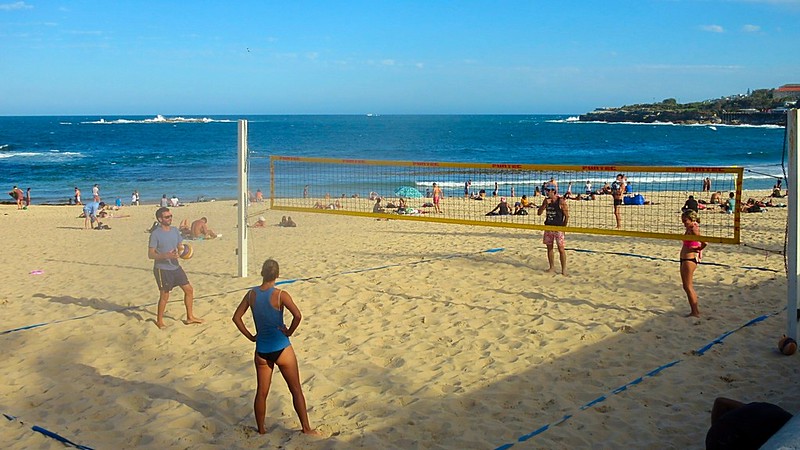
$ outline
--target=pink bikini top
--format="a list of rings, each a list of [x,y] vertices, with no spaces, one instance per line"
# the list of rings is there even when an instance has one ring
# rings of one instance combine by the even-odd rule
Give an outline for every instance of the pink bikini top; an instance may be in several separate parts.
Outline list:
[[[698,249],[702,246],[701,242],[697,241],[683,241],[683,247],[685,247],[689,249]]]

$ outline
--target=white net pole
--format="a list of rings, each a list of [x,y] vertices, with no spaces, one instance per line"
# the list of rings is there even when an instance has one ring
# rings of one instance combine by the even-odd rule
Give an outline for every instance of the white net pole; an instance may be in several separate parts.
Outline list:
[[[798,223],[800,223],[800,211],[799,207],[800,185],[798,181],[798,132],[798,109],[792,109],[787,114],[787,137],[789,172],[788,186],[789,206],[788,215],[789,227],[787,248],[788,268],[787,336],[797,340],[798,274],[798,263],[797,259],[800,242],[798,238]]]
[[[247,213],[248,193],[248,177],[247,173],[248,167],[248,120],[239,120],[238,123],[238,251],[238,277],[248,277]]]

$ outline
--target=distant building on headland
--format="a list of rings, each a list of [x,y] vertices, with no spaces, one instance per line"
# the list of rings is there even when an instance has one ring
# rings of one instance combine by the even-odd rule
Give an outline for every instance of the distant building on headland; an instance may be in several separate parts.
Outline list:
[[[785,98],[786,99],[800,99],[800,84],[786,84],[774,90],[773,95],[774,98],[779,99]]]

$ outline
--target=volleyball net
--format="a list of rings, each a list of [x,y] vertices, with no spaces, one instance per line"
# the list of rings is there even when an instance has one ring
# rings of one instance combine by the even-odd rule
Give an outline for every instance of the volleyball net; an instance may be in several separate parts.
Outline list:
[[[270,156],[269,208],[277,210],[487,226],[682,240],[685,230],[680,218],[682,208],[690,195],[697,202],[703,235],[697,241],[738,244],[740,240],[740,210],[735,206],[729,213],[723,208],[732,194],[737,205],[741,205],[743,167],[725,167],[579,166],[364,160],[277,156]],[[569,215],[568,227],[544,226],[545,214],[536,214],[544,198],[543,187],[556,186],[558,195],[565,197]],[[619,174],[623,174],[626,184],[618,210],[621,222],[617,229],[613,191]],[[436,203],[433,192],[443,195]]]

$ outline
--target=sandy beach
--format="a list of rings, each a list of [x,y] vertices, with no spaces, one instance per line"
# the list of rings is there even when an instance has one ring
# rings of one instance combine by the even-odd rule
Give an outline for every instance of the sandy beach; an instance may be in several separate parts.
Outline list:
[[[8,231],[0,264],[0,337],[3,353],[0,412],[12,418],[0,422],[0,440],[9,448],[64,448],[61,443],[31,429],[34,425],[91,448],[281,448],[296,449],[399,448],[441,449],[494,448],[514,443],[513,448],[703,448],[715,397],[775,403],[792,412],[800,410],[798,358],[779,355],[775,345],[786,327],[786,279],[782,255],[787,208],[742,215],[742,246],[710,244],[694,277],[702,318],[686,318],[689,307],[680,282],[677,241],[574,234],[567,235],[570,277],[549,275],[540,231],[291,212],[297,228],[271,227],[250,230],[249,278],[236,278],[236,206],[227,200],[173,208],[175,222],[206,216],[220,239],[194,242],[194,258],[182,263],[196,291],[195,312],[206,324],[185,326],[181,291],[173,291],[163,331],[155,326],[157,291],[147,253],[147,229],[154,222],[155,205],[122,208],[106,221],[111,230],[84,230],[77,206],[35,206],[20,212],[12,205],[0,205],[0,225]],[[281,278],[305,317],[292,341],[298,358],[310,419],[326,438],[302,436],[285,382],[275,373],[268,403],[266,436],[256,433],[252,407],[254,390],[253,345],[238,332],[230,319],[246,288],[258,284],[260,264],[270,256],[281,263]],[[249,211],[276,225],[286,213],[254,204]]]

